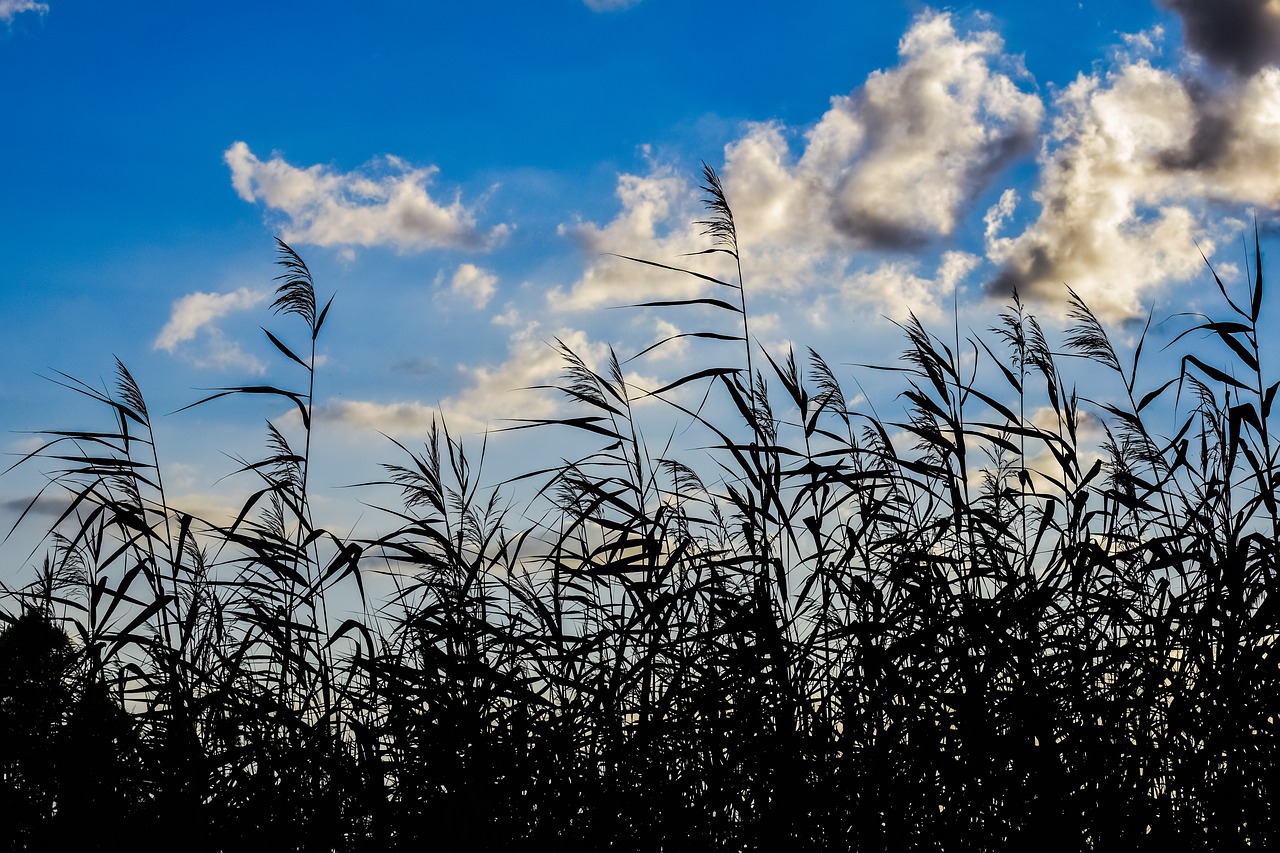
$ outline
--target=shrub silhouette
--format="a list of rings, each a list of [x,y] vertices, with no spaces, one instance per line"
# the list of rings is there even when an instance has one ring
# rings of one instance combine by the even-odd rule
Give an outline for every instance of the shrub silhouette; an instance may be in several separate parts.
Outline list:
[[[24,849],[33,838],[45,836],[51,831],[55,803],[59,796],[59,748],[65,710],[70,703],[71,692],[66,681],[74,656],[67,636],[50,624],[37,611],[27,611],[6,627],[0,637],[0,769],[4,782],[4,800],[12,805],[14,849]]]
[[[99,827],[103,835],[87,844],[88,849],[118,849],[128,817],[135,812],[134,766],[131,762],[132,731],[129,720],[101,683],[85,683],[75,677],[76,655],[68,636],[38,609],[26,609],[0,632],[0,777],[3,781],[2,797],[8,808],[5,831],[8,850],[59,850],[85,826]]]

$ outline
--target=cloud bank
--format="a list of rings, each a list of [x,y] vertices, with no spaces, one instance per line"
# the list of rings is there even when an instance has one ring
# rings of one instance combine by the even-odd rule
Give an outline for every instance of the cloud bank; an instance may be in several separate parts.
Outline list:
[[[727,145],[721,177],[736,215],[753,291],[803,297],[815,322],[838,305],[876,310],[894,316],[935,313],[954,289],[980,270],[989,296],[1004,299],[1012,288],[1050,308],[1061,307],[1069,284],[1105,319],[1119,320],[1143,314],[1148,302],[1171,284],[1202,274],[1203,260],[1240,231],[1240,206],[1280,210],[1280,105],[1278,58],[1280,3],[1230,3],[1213,27],[1206,20],[1219,4],[1176,0],[1192,46],[1220,64],[1229,60],[1213,53],[1212,33],[1257,29],[1230,75],[1164,69],[1151,64],[1164,34],[1159,29],[1127,36],[1109,65],[1080,76],[1052,96],[1050,127],[1041,135],[1045,104],[1023,84],[1026,72],[993,32],[960,33],[948,13],[919,15],[900,42],[897,66],[871,74],[853,93],[833,98],[830,109],[802,134],[777,122],[753,123]],[[613,252],[663,260],[707,246],[694,221],[702,217],[695,185],[656,163],[647,175],[621,175],[617,185],[621,212],[606,224],[578,223],[561,227],[592,258],[579,281],[548,296],[555,310],[581,310],[645,299],[689,297],[700,287],[695,280],[645,271],[602,253]],[[986,211],[982,258],[952,249],[976,204],[1014,159],[1037,148],[1038,184],[1026,200],[1010,188]],[[921,271],[929,252],[954,253],[930,275]]]
[[[1044,109],[1038,97],[1019,88],[1014,79],[1026,77],[1018,61],[1004,53],[1001,37],[987,30],[961,36],[948,13],[920,15],[900,41],[898,65],[873,74],[853,93],[833,98],[830,109],[802,137],[802,150],[794,156],[790,140],[797,132],[776,122],[752,124],[726,148],[722,180],[735,212],[756,291],[800,292],[819,286],[848,290],[866,279],[865,270],[850,268],[854,252],[913,250],[953,235],[960,221],[1009,161],[1033,150]],[[697,283],[676,277],[650,274],[600,253],[638,254],[659,260],[706,247],[694,221],[702,217],[696,189],[667,168],[655,166],[647,176],[622,175],[617,183],[621,212],[608,224],[578,223],[561,227],[593,260],[575,285],[550,293],[553,308],[579,310],[620,302],[619,295],[670,298],[691,295]],[[898,316],[910,308],[928,314],[957,281],[953,278],[921,279],[902,263],[881,267],[875,278],[876,306]]]

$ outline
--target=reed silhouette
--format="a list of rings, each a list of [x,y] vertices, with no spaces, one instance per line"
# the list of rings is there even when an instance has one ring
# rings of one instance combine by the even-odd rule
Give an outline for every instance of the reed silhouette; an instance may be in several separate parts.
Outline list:
[[[565,345],[561,391],[575,411],[517,428],[572,431],[597,449],[526,473],[538,494],[517,512],[483,481],[483,451],[470,455],[441,421],[421,448],[401,445],[372,481],[400,489],[388,534],[349,540],[314,525],[309,492],[316,345],[327,315],[304,261],[282,242],[276,314],[302,327],[267,336],[300,382],[220,388],[194,405],[228,405],[243,395],[270,395],[299,413],[301,442],[269,424],[263,458],[241,461],[238,474],[253,484],[231,523],[196,518],[170,505],[143,395],[122,363],[109,390],[59,374],[57,382],[98,402],[113,420],[93,430],[54,430],[20,465],[45,465],[67,508],[48,529],[49,556],[30,584],[5,586],[12,611],[0,640],[0,753],[11,850],[54,845],[70,820],[89,814],[105,846],[161,837],[201,850],[265,845],[307,850],[466,849],[767,850],[1220,850],[1273,844],[1279,673],[1276,656],[1277,451],[1268,431],[1278,385],[1264,376],[1261,250],[1241,293],[1216,277],[1222,317],[1186,317],[1175,372],[1152,385],[1139,381],[1146,332],[1125,352],[1073,292],[1070,327],[1055,339],[1015,296],[986,335],[938,337],[913,316],[901,325],[906,351],[888,370],[901,380],[902,417],[851,410],[835,370],[816,353],[767,352],[752,339],[735,222],[717,175],[706,167],[708,258],[729,261],[730,276],[633,257],[706,286],[699,297],[645,305],[725,321],[686,336],[726,354],[657,389],[634,388],[613,352],[598,369]],[[655,398],[709,447],[678,459],[666,441],[651,447],[635,405]],[[1114,395],[1079,396],[1060,367],[1079,358],[1114,377]],[[334,622],[327,609],[334,594],[360,598],[366,616]],[[396,592],[381,602],[363,597],[368,572],[386,572]],[[1081,437],[1087,417],[1103,424],[1100,444]]]

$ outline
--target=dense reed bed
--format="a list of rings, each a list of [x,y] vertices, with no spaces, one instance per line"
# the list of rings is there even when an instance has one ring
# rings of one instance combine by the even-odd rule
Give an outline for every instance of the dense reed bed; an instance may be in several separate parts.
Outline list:
[[[1172,376],[1139,381],[1145,336],[1122,353],[1086,304],[1072,294],[1070,327],[1052,339],[1016,297],[983,335],[938,337],[913,318],[902,325],[905,354],[887,369],[900,381],[901,419],[849,410],[839,374],[816,353],[766,352],[753,343],[732,212],[715,174],[706,170],[709,251],[736,271],[726,279],[671,266],[669,275],[695,275],[707,292],[663,310],[712,312],[724,325],[693,333],[728,356],[656,390],[631,387],[616,356],[595,368],[566,347],[562,391],[575,411],[525,429],[574,431],[598,449],[528,474],[538,496],[515,513],[480,478],[478,460],[441,425],[422,447],[404,445],[373,479],[400,489],[391,533],[350,541],[314,525],[308,484],[316,346],[327,316],[305,263],[282,242],[276,313],[294,327],[269,338],[299,383],[221,389],[196,405],[225,407],[244,394],[273,396],[300,415],[302,441],[271,426],[262,459],[243,462],[244,506],[230,524],[195,518],[171,507],[143,393],[121,363],[110,391],[61,377],[68,390],[95,399],[112,421],[85,431],[52,431],[22,465],[44,465],[67,509],[49,530],[40,571],[7,579],[7,625],[0,636],[0,773],[11,849],[63,848],[68,828],[92,827],[102,848],[173,843],[189,849],[444,850],[1217,850],[1276,843],[1278,675],[1276,647],[1277,454],[1269,430],[1277,386],[1263,375],[1261,252],[1241,293],[1217,280],[1222,316],[1187,318]],[[708,449],[679,459],[647,444],[634,407],[653,397],[706,436]],[[332,596],[361,597],[372,572],[389,573],[396,594],[364,602],[365,618],[330,618]],[[1115,396],[1078,397],[1069,377],[1081,358],[1114,378]],[[1102,424],[1098,443],[1081,436],[1087,420]]]

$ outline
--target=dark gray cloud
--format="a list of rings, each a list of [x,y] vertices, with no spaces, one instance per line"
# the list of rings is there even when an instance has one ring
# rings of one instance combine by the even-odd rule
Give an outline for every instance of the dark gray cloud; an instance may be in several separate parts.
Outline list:
[[[1016,291],[1022,296],[1029,296],[1050,301],[1058,301],[1062,298],[1061,285],[1054,287],[1053,278],[1056,273],[1056,266],[1050,256],[1051,248],[1046,242],[1029,242],[1021,248],[1019,256],[1006,262],[984,288],[989,296],[1002,300],[1006,299]]]
[[[1235,98],[1222,98],[1223,93],[1196,80],[1183,80],[1183,86],[1192,110],[1193,127],[1185,146],[1172,149],[1161,154],[1157,159],[1159,165],[1170,171],[1211,169],[1220,164],[1228,154],[1233,138],[1238,134]]]
[[[1215,65],[1245,76],[1251,75],[1263,67],[1280,62],[1280,11],[1270,0],[1158,0],[1161,5],[1182,17],[1187,45]]]
[[[391,367],[396,373],[419,379],[433,377],[439,374],[441,368],[439,359],[432,357],[416,357],[398,362]]]
[[[14,498],[0,501],[0,514],[11,516],[14,521],[24,512],[29,516],[33,515],[56,518],[66,511],[69,504],[69,497],[44,495],[36,499],[33,504],[31,497]],[[0,536],[9,531],[0,529]]]

